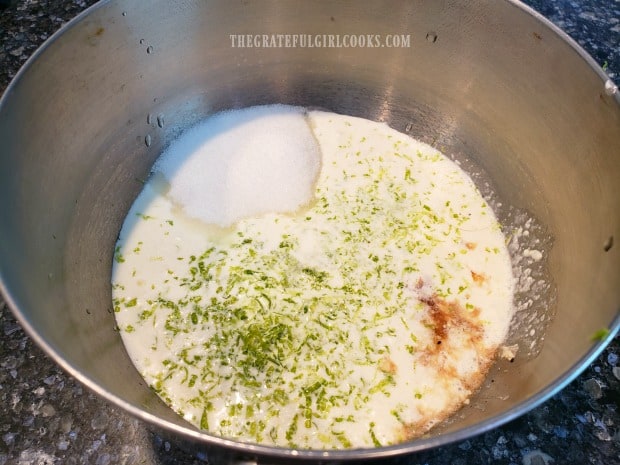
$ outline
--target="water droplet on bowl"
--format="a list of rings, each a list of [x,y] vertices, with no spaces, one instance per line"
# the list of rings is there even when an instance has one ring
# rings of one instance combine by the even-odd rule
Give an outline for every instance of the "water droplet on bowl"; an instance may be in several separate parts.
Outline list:
[[[122,16],[127,16],[127,12],[125,11],[123,11],[122,14]]]
[[[147,147],[150,147],[152,143],[152,139],[150,135],[151,134],[147,134],[144,140]]]
[[[139,44],[143,45],[145,42],[145,40],[144,39],[140,39],[139,42]]]
[[[618,86],[610,79],[608,79],[605,83],[605,93],[610,96],[615,95],[618,91]]]
[[[153,115],[149,114],[148,113],[146,121],[149,126],[152,122],[152,116]]]
[[[409,122],[409,124],[408,122],[405,128],[405,132],[410,133],[413,128],[413,123]]]
[[[148,46],[146,50],[147,54],[149,54],[153,53],[153,48],[152,46]]]
[[[157,124],[159,128],[163,128],[164,124],[164,116],[163,114],[159,114],[157,117]]]
[[[436,42],[438,37],[436,33],[434,32],[428,32],[426,36],[426,40],[431,43],[435,43]]]

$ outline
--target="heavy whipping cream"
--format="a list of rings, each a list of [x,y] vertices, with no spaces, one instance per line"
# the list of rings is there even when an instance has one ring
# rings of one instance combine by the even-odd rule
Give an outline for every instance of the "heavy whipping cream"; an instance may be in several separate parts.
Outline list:
[[[357,118],[293,107],[267,106],[222,113],[183,135],[164,154],[127,216],[116,248],[112,279],[115,314],[127,351],[142,376],[168,405],[196,426],[218,436],[285,447],[323,449],[384,446],[422,435],[465,403],[480,383],[506,334],[512,314],[513,276],[504,237],[493,212],[467,175],[456,164],[432,148],[381,124]]]

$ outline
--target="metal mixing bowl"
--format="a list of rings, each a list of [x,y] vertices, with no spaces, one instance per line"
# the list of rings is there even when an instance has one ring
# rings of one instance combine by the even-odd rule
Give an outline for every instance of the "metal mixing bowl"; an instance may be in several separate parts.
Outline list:
[[[8,88],[0,104],[0,283],[11,309],[35,341],[66,370],[92,390],[159,429],[209,449],[271,461],[296,459],[342,461],[410,453],[468,437],[513,419],[557,392],[589,364],[620,327],[620,248],[612,242],[620,240],[620,95],[593,60],[556,28],[515,1],[476,0],[336,2],[276,1],[118,1],[103,1],[68,24],[34,55]],[[533,318],[526,332],[517,326],[510,338],[522,344],[514,363],[500,360],[492,370],[494,383],[486,383],[467,408],[425,438],[386,448],[326,452],[282,449],[238,443],[199,432],[167,408],[145,384],[126,355],[112,316],[110,276],[114,243],[125,215],[160,151],[184,129],[218,110],[275,102],[321,108],[380,121],[435,145],[448,155],[468,162],[482,186],[494,191],[500,218],[509,229],[527,216],[536,222],[545,258],[543,271],[550,286],[529,292],[534,304],[524,314]],[[232,48],[231,34],[284,34],[407,34],[411,42],[407,48]],[[604,327],[610,334],[595,341],[591,337]]]

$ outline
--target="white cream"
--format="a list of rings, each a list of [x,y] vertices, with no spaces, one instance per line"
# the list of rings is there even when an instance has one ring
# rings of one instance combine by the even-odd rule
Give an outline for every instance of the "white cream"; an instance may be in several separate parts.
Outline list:
[[[129,212],[119,238],[112,278],[116,316],[127,351],[143,377],[175,411],[191,422],[221,436],[288,447],[324,449],[389,445],[424,433],[463,404],[480,383],[507,331],[512,313],[513,280],[509,256],[497,219],[468,176],[454,163],[430,147],[376,122],[324,112],[309,112],[308,120],[322,152],[322,163],[312,202],[301,211],[247,216],[225,229],[191,219],[170,196],[157,176],[148,182]]]

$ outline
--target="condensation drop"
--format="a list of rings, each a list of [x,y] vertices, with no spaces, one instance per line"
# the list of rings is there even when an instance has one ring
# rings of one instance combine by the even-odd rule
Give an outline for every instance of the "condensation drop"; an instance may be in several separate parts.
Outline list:
[[[139,42],[139,44],[143,45],[145,42],[145,40],[144,39],[140,39]]]
[[[122,16],[127,16],[127,12],[125,11],[123,11],[122,14]]]
[[[157,124],[159,128],[163,128],[164,124],[164,116],[163,114],[159,114],[157,117]]]
[[[404,131],[408,133],[412,131],[413,127],[413,123],[409,122],[406,126]]]
[[[618,86],[610,79],[608,79],[605,83],[605,93],[610,96],[615,95],[618,91]]]
[[[147,134],[144,141],[147,147],[150,147],[152,142],[152,138],[151,138],[150,134]]]
[[[428,32],[426,36],[426,40],[431,43],[435,43],[436,42],[438,37],[436,33],[434,32]]]
[[[148,113],[147,117],[146,121],[148,122],[146,123],[150,125],[152,122],[152,116],[153,115],[149,114]]]
[[[151,54],[153,52],[153,48],[152,46],[148,46],[146,50],[147,54]]]

